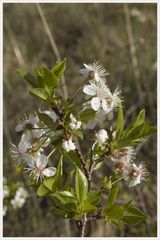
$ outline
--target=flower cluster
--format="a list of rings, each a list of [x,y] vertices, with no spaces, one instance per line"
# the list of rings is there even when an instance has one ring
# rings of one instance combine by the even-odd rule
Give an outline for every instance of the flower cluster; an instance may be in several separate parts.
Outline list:
[[[138,167],[134,162],[136,153],[134,148],[132,147],[127,147],[120,149],[113,152],[111,158],[111,160],[115,163],[115,167],[116,171],[122,174],[123,178],[127,181],[127,180],[131,180],[129,184],[129,187],[133,187],[140,183],[141,181],[146,179],[148,176],[148,171],[147,171],[144,163],[142,162],[141,162]]]
[[[104,112],[106,114],[110,112],[117,107],[120,99],[119,94],[121,93],[120,92],[117,88],[112,94],[109,88],[106,84],[106,78],[105,78],[108,74],[107,72],[99,63],[95,62],[91,65],[84,64],[85,68],[80,70],[80,73],[86,76],[89,81],[90,84],[89,85],[85,85],[83,89],[83,92],[88,95],[91,96],[91,107],[92,107],[94,111],[98,111],[102,109]]]
[[[49,130],[42,123],[36,114],[30,114],[28,118],[25,116],[24,120],[17,124],[15,131],[19,132],[23,132],[19,143],[17,148],[13,143],[11,149],[11,150],[13,158],[17,161],[17,165],[19,165],[23,159],[24,164],[27,165],[25,168],[27,171],[30,171],[30,177],[37,180],[42,180],[45,176],[49,177],[55,175],[56,171],[57,170],[53,167],[47,167],[48,162],[48,158],[44,153],[44,148],[46,148],[50,143],[50,139],[46,133],[46,129]],[[49,115],[51,118],[55,120],[56,116],[52,111],[48,111],[44,112],[44,113]]]

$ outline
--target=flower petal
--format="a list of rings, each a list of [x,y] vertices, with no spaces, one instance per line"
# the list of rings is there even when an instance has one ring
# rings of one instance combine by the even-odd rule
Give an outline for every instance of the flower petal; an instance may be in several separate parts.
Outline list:
[[[87,69],[81,69],[80,68],[79,73],[83,75],[87,75],[89,72],[89,70]]]
[[[91,104],[92,108],[96,111],[98,111],[100,107],[100,99],[98,97],[94,97],[93,99],[92,97]]]
[[[55,175],[57,170],[55,169],[57,168],[51,167],[47,167],[49,168],[45,168],[43,171],[43,175],[49,177],[50,177]]]
[[[83,89],[83,92],[87,94],[87,95],[91,95],[92,96],[96,95],[97,87],[95,84],[90,84],[92,85],[85,85]]]
[[[102,102],[102,107],[105,112],[108,112],[109,108],[108,110],[108,105],[106,99],[103,99]]]
[[[47,156],[43,155],[42,155],[38,158],[37,158],[36,162],[36,166],[41,169],[45,168],[48,162]]]

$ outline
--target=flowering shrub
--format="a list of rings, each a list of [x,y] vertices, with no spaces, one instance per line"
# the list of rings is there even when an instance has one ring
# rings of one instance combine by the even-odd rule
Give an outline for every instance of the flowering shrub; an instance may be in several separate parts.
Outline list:
[[[107,84],[107,77],[108,73],[97,61],[90,65],[84,64],[84,68],[80,70],[80,74],[84,75],[85,80],[80,88],[72,95],[65,99],[59,94],[60,84],[60,79],[66,68],[66,59],[59,62],[50,70],[45,67],[41,67],[37,69],[36,76],[30,73],[19,69],[16,71],[32,86],[29,90],[30,94],[40,100],[43,105],[42,109],[24,116],[15,128],[16,132],[22,133],[18,146],[12,144],[11,151],[17,165],[22,165],[27,173],[28,172],[30,180],[37,191],[38,197],[47,197],[53,199],[52,213],[57,216],[74,220],[79,231],[79,236],[84,236],[87,222],[92,219],[102,219],[106,222],[117,225],[126,224],[137,224],[143,221],[147,218],[143,212],[132,205],[132,200],[123,204],[118,204],[116,201],[120,187],[120,182],[124,180],[129,187],[135,187],[143,181],[147,179],[149,175],[144,162],[135,163],[136,153],[135,147],[139,142],[144,141],[147,136],[155,133],[155,128],[149,125],[145,120],[145,110],[141,111],[133,123],[129,127],[124,127],[122,99],[119,88],[112,92]],[[118,110],[116,126],[105,129],[98,129],[94,123],[95,130],[88,129],[88,123],[93,119],[98,122],[99,117],[103,118],[114,110]],[[111,162],[112,164],[112,174],[108,177],[104,175],[100,182],[95,176],[94,172]],[[83,102],[75,103],[75,96],[83,88],[84,98]],[[89,142],[86,153],[82,152],[80,145],[83,147],[86,142],[87,135],[89,135]],[[70,166],[69,171],[65,172],[64,162]],[[56,165],[54,159],[59,159]]]

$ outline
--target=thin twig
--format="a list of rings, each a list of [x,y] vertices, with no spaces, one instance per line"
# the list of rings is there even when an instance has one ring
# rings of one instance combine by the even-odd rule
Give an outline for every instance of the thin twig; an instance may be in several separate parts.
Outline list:
[[[48,24],[43,10],[41,6],[41,4],[37,3],[36,2],[36,7],[41,18],[42,22],[44,26],[44,28],[51,44],[53,51],[58,61],[61,61],[62,60],[60,54],[60,53],[57,46],[52,33],[51,32],[50,28]],[[65,78],[63,74],[63,76],[61,78],[64,95],[65,98],[69,97],[68,96],[68,91]]]

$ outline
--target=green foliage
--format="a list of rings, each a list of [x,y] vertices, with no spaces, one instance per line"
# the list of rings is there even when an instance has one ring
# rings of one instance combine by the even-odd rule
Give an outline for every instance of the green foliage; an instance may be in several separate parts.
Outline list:
[[[127,224],[137,224],[147,219],[147,217],[143,212],[136,208],[135,207],[129,206],[124,212],[123,216],[122,221]]]
[[[144,137],[151,135],[155,133],[156,133],[156,128],[148,124],[145,120],[145,109],[141,110],[135,121],[127,128],[122,132],[121,131],[121,136],[118,137],[112,144],[112,149],[116,149],[125,147],[129,146],[133,146],[137,144],[138,142],[143,141],[144,141]]]
[[[17,69],[16,72],[28,82],[32,87],[36,88],[40,88],[41,87],[41,83],[40,83],[39,79],[32,75],[32,73],[25,71],[21,69]]]
[[[85,199],[86,201],[88,190],[88,182],[86,177],[81,170],[77,167],[76,170],[75,183],[75,187],[76,195],[78,199],[80,202],[81,204]]]
[[[119,189],[118,185],[113,185],[111,189],[109,190],[109,194],[107,202],[105,206],[106,209],[109,209],[114,203],[117,197]]]
[[[89,120],[94,118],[96,114],[96,112],[92,109],[89,109],[81,111],[80,115],[80,119],[82,122],[86,122],[89,121]]]
[[[82,131],[78,129],[79,130],[74,130],[73,133],[74,135],[82,140],[83,140],[83,135]]]
[[[31,94],[32,95],[36,97],[40,100],[42,100],[46,101],[47,100],[49,96],[47,91],[45,89],[41,88],[32,88],[29,90]]]
[[[87,199],[86,200],[92,204],[96,206],[100,203],[101,198],[102,194],[101,191],[97,190],[91,190],[93,191],[89,191],[87,197]]]
[[[120,137],[121,133],[123,130],[124,121],[123,116],[123,111],[122,102],[120,101],[119,105],[118,116],[117,120],[116,133],[116,138],[118,139]]]
[[[42,183],[39,187],[37,191],[37,195],[40,197],[45,196],[48,192],[49,194],[49,190],[46,186],[45,188],[45,185]]]
[[[66,59],[64,59],[64,60],[57,63],[51,70],[52,74],[56,75],[59,79],[65,71],[66,67]]]
[[[54,122],[52,118],[47,114],[43,113],[38,113],[38,116],[41,121],[49,128],[53,130],[54,130]]]

